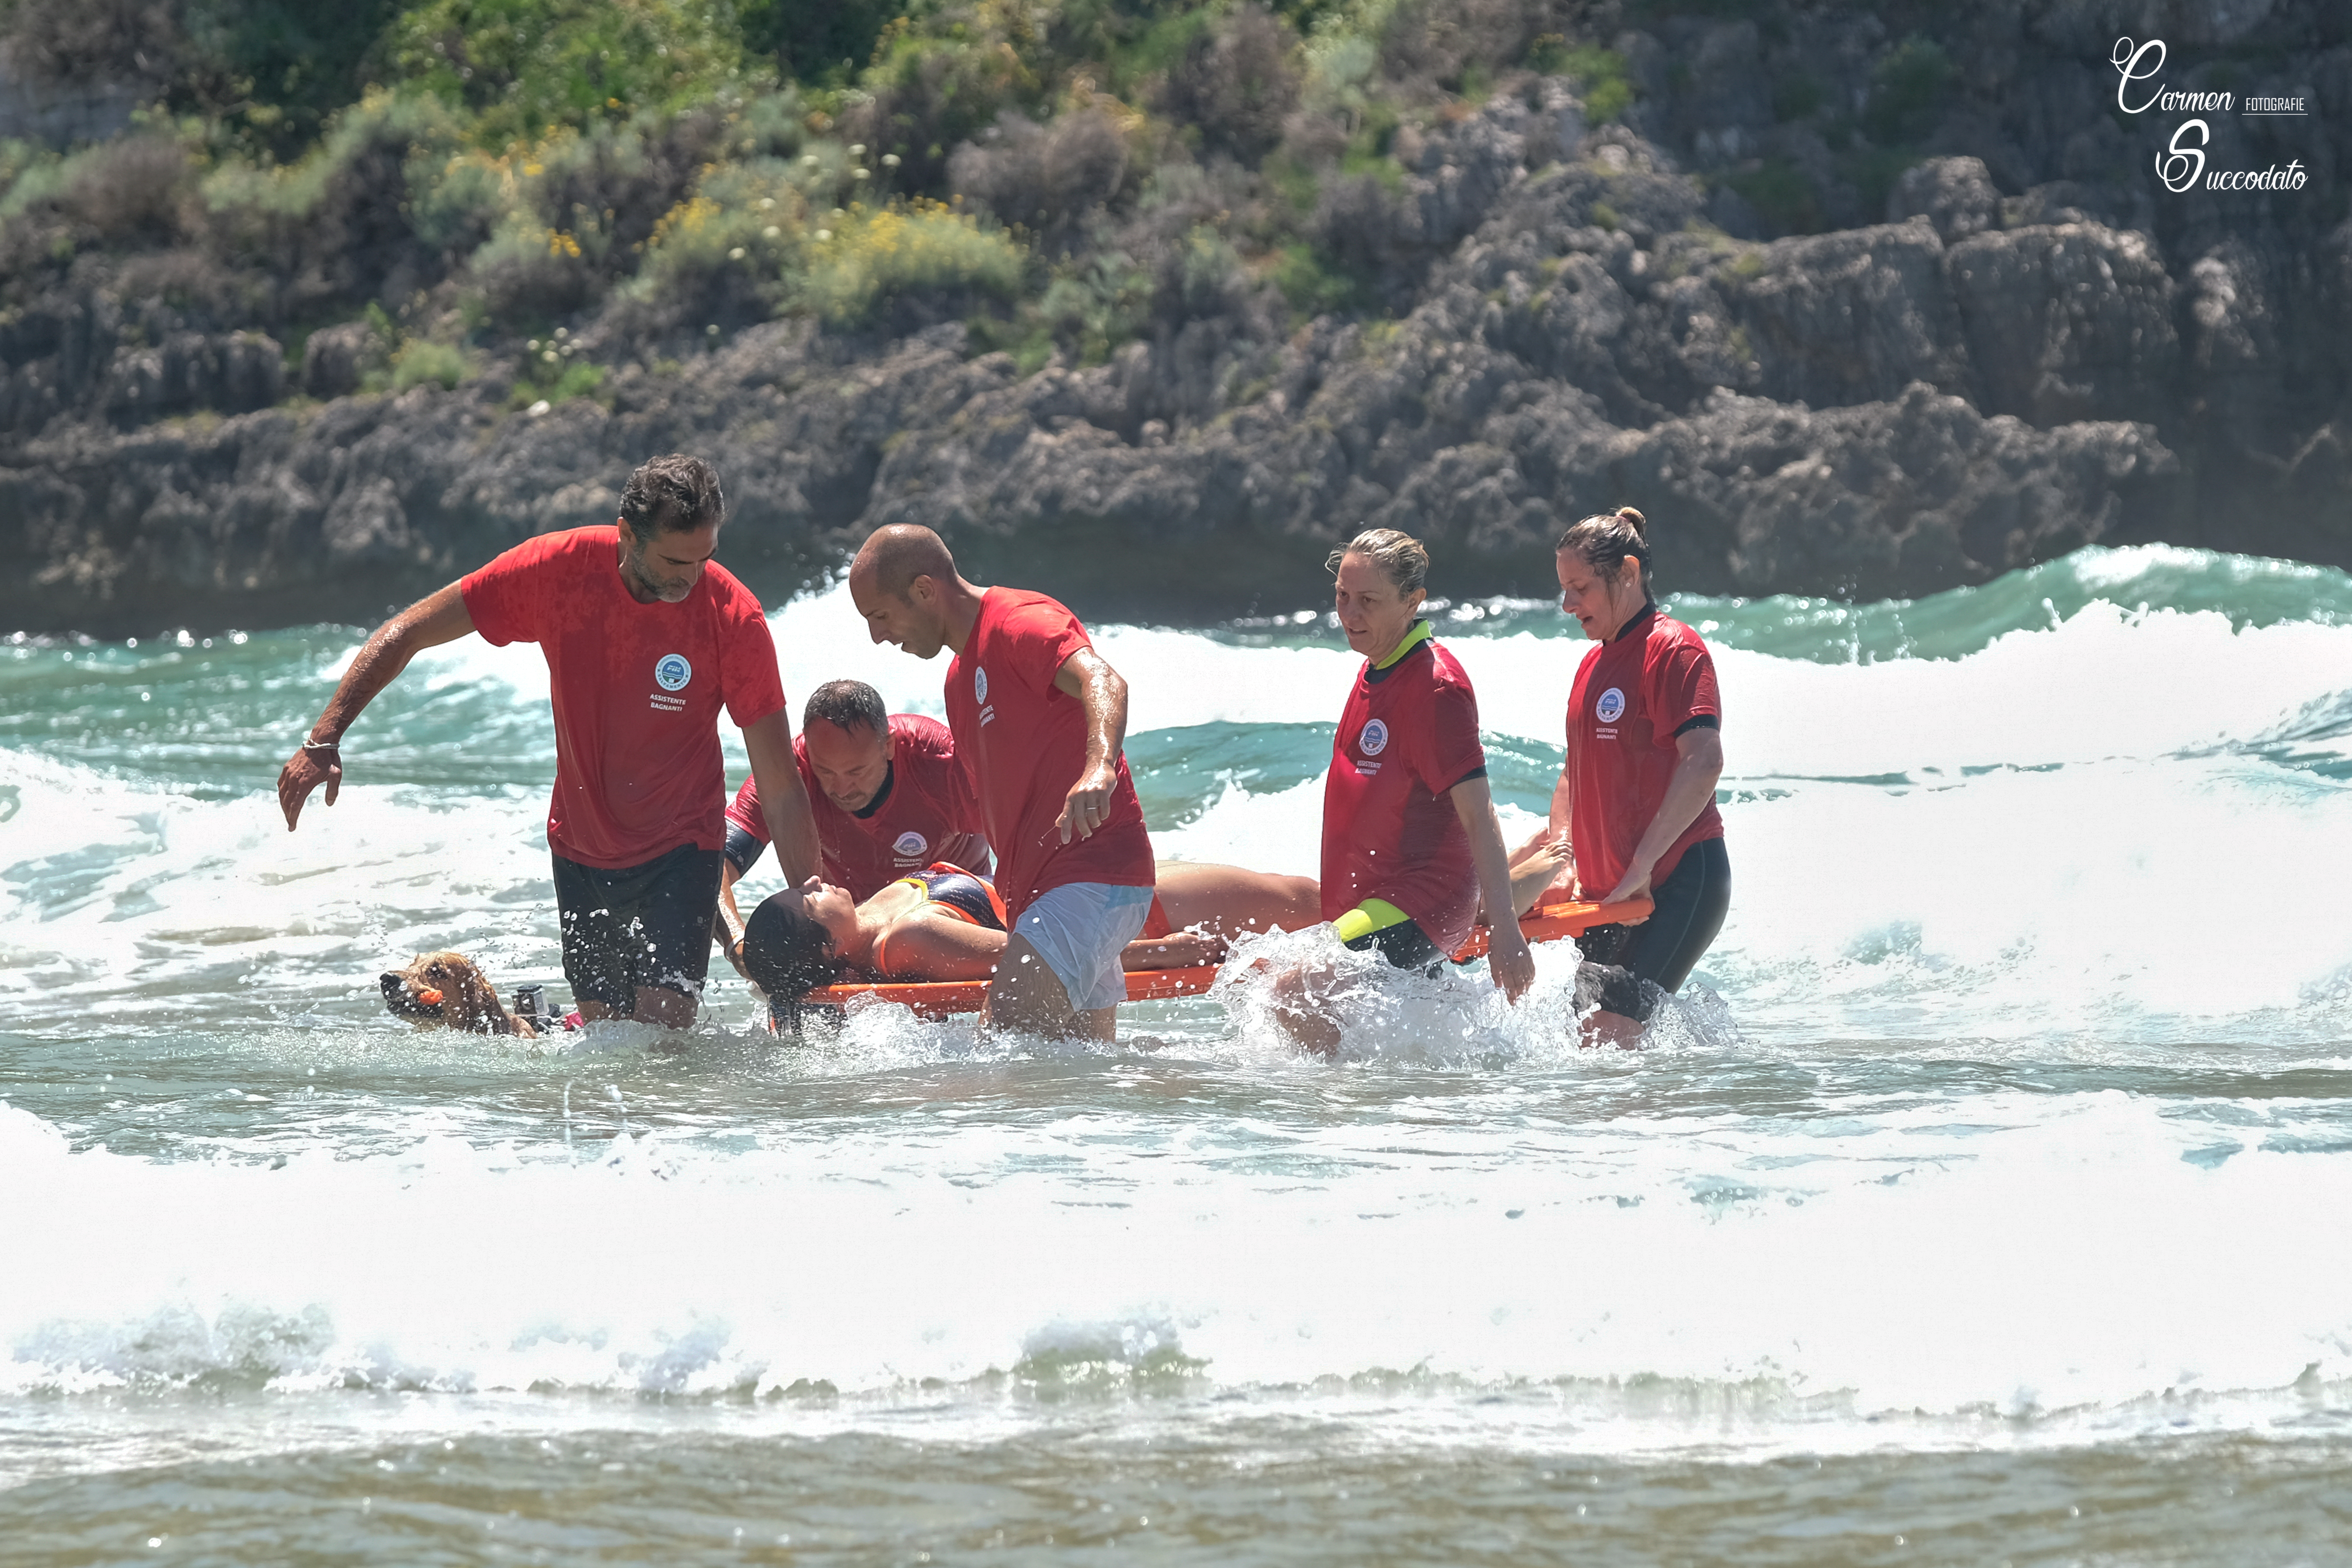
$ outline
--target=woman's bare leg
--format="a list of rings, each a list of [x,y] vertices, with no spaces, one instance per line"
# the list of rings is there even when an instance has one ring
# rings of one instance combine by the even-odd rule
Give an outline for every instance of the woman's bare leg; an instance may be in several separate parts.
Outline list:
[[[1229,950],[1223,938],[1184,928],[1164,937],[1137,939],[1121,949],[1121,970],[1131,973],[1182,968],[1222,963]]]
[[[1319,889],[1315,879],[1274,875],[1221,864],[1164,861],[1159,867],[1155,889],[1172,926],[1181,928],[1197,926],[1231,938],[1244,933],[1305,929],[1321,921]]]

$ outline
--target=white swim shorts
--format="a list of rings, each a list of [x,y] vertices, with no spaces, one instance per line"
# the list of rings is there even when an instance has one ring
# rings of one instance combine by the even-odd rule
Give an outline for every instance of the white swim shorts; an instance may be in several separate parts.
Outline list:
[[[1039,895],[1017,918],[1013,931],[1030,942],[1064,985],[1075,1011],[1084,1012],[1114,1005],[1126,999],[1126,986],[1119,956],[1124,946],[1142,934],[1153,896],[1153,888],[1096,883],[1071,883],[1055,887]]]

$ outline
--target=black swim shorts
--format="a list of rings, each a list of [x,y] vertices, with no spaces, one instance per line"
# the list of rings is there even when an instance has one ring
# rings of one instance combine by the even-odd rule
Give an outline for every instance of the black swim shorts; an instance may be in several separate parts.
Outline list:
[[[636,987],[656,986],[698,997],[707,974],[720,882],[721,853],[688,845],[639,866],[614,870],[587,867],[554,855],[553,878],[559,910],[564,973],[576,1000],[593,1000],[625,1016],[635,1011]]]
[[[1394,967],[1435,974],[1447,956],[1413,920],[1409,919],[1374,930],[1342,944],[1352,951],[1378,951]]]
[[[1577,999],[1580,1009],[1596,1001],[1602,1010],[1646,1023],[1658,994],[1676,992],[1719,931],[1728,909],[1730,876],[1725,841],[1718,837],[1689,845],[1665,881],[1653,888],[1654,913],[1641,924],[1593,926],[1575,939],[1583,961],[1578,974]]]

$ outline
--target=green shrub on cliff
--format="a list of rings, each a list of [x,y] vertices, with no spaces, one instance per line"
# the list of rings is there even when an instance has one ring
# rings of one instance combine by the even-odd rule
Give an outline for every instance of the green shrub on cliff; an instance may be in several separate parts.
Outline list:
[[[1154,278],[1123,252],[1100,253],[1061,268],[1039,301],[1037,313],[1054,340],[1068,348],[1078,363],[1103,363],[1116,348],[1136,336],[1150,319],[1156,287]]]
[[[709,0],[427,0],[403,12],[388,31],[385,47],[396,76],[474,117],[474,139],[489,148],[536,139],[558,125],[583,126],[646,109],[675,110],[706,100],[738,74],[742,65],[741,40],[729,11]]]
[[[39,85],[109,82],[131,87],[142,101],[201,121],[216,138],[278,162],[298,159],[339,109],[359,98],[367,80],[366,63],[400,0],[0,0],[0,39],[10,58],[11,76]]]
[[[739,0],[736,8],[745,47],[751,54],[773,58],[782,71],[792,77],[837,87],[846,86],[871,58],[877,37],[886,25],[909,8],[899,0]]]
[[[465,274],[467,282],[481,294],[493,318],[512,327],[525,328],[565,318],[589,302],[599,292],[597,273],[576,233],[551,227],[525,210],[509,214],[488,241],[473,253]]]
[[[388,172],[393,177],[394,200],[409,194],[411,161],[446,158],[462,148],[466,126],[460,119],[431,98],[378,89],[339,113],[320,141],[302,158],[289,164],[251,161],[233,154],[219,159],[204,182],[205,203],[216,213],[247,212],[304,220],[331,204],[365,194],[352,189],[355,183],[381,183]]]
[[[795,163],[760,158],[712,169],[689,198],[673,206],[656,226],[631,289],[635,298],[666,307],[678,320],[737,321],[765,319],[787,300],[787,276],[796,272],[810,243],[810,205]]]
[[[917,199],[870,209],[856,204],[813,233],[805,271],[797,292],[797,301],[827,321],[854,326],[875,319],[890,300],[907,296],[977,295],[1008,300],[1019,292],[1026,258],[1010,237],[942,204]]]
[[[1193,37],[1180,58],[1171,65],[1155,97],[1164,111],[1188,127],[1208,151],[1226,153],[1245,163],[1256,163],[1281,143],[1287,117],[1299,106],[1298,37],[1286,24],[1255,5],[1246,4]]]
[[[929,193],[941,187],[949,155],[959,143],[981,134],[1004,110],[1037,107],[1045,83],[1037,68],[1038,40],[1024,7],[991,5],[979,8],[970,23],[959,25],[956,37],[916,32],[902,16],[884,29],[873,63],[860,77],[861,96],[845,108],[840,127],[846,137],[876,156],[898,156],[911,188]]]
[[[576,399],[595,397],[602,388],[606,375],[603,366],[567,355],[557,339],[530,340],[507,403],[510,409],[526,409],[541,401],[553,405]]]
[[[1958,79],[1957,69],[1940,43],[1915,33],[1873,66],[1871,92],[1862,116],[1863,129],[1881,143],[1917,140],[1932,128]]]
[[[1787,158],[1769,158],[1749,168],[1733,170],[1721,176],[1722,182],[1737,192],[1777,231],[1787,233],[1812,233],[1822,227],[1822,216],[1820,195],[1812,182]]]
[[[1301,319],[1355,308],[1363,291],[1360,281],[1305,243],[1286,246],[1278,252],[1272,279]]]
[[[1595,123],[1628,113],[1635,93],[1627,59],[1551,0],[359,0],[331,12],[283,0],[0,0],[0,47],[63,72],[143,71],[165,109],[93,149],[0,148],[0,300],[109,287],[117,260],[141,255],[131,288],[199,302],[179,331],[267,330],[289,348],[289,371],[325,390],[344,383],[302,357],[306,336],[376,307],[414,327],[371,362],[374,387],[448,381],[467,364],[520,363],[517,397],[593,382],[578,336],[558,366],[516,345],[571,327],[612,358],[670,358],[708,332],[798,311],[836,327],[896,330],[971,313],[974,345],[1003,344],[1022,363],[1102,363],[1129,342],[1191,341],[1239,355],[1318,316],[1402,310],[1496,189],[1495,151],[1462,129],[1487,95],[1538,110],[1549,94],[1536,74],[1569,77]],[[1869,205],[1958,87],[1942,47],[1922,36],[1882,53],[1862,109],[1811,111],[1840,154],[1832,194]],[[1784,158],[1720,174],[1781,231],[1845,217]],[[1563,157],[1549,116],[1526,121],[1528,168]],[[1639,230],[1640,194],[1612,191],[1594,220]]]
[[[226,114],[234,117],[247,142],[278,156],[294,154],[319,134],[336,110],[361,94],[368,55],[399,8],[397,0],[184,0],[183,28]]]
[[[185,144],[167,129],[143,130],[59,157],[27,157],[0,199],[0,222],[27,232],[9,237],[19,244],[29,238],[60,262],[83,247],[149,247],[170,244],[184,231],[194,190],[194,166]]]
[[[652,304],[665,321],[741,320],[799,308],[839,322],[872,321],[887,300],[929,294],[1016,302],[1082,360],[1097,359],[1143,328],[1180,236],[1204,221],[1239,268],[1277,273],[1308,309],[1351,298],[1349,280],[1320,272],[1318,196],[1334,177],[1370,178],[1396,195],[1403,176],[1386,147],[1402,116],[1381,79],[1400,16],[1427,17],[1395,0],[920,0],[906,6],[767,0],[362,0],[331,16],[279,15],[291,0],[173,0],[173,17],[208,19],[205,59],[253,61],[254,125],[291,126],[268,106],[299,97],[321,117],[317,138],[282,156],[215,116],[74,161],[10,153],[14,208],[38,211],[42,226],[12,237],[9,265],[96,247],[195,246],[263,280],[292,336],[374,300],[404,308],[423,293],[437,313],[459,307],[478,334],[523,333],[612,300]],[[1159,167],[1188,168],[1217,160],[1196,214],[1152,217],[1137,195]],[[770,59],[856,90],[776,89],[761,79]],[[63,28],[67,0],[0,0],[0,39],[31,8]],[[330,101],[339,71],[377,81],[340,109]],[[1339,124],[1289,144],[1301,109]],[[1119,247],[1107,229],[1132,220],[1149,228]],[[951,182],[948,155],[962,147],[968,180]],[[194,71],[185,50],[158,69]]]
[[[462,349],[451,344],[424,340],[412,340],[394,354],[392,363],[392,390],[399,392],[431,383],[451,390],[470,376],[473,368]]]
[[[1619,120],[1633,104],[1634,92],[1625,58],[1611,49],[1591,46],[1570,48],[1559,47],[1544,68],[1570,77],[1583,95],[1586,118],[1590,123],[1600,124]]]
[[[503,216],[518,205],[521,193],[514,158],[494,156],[468,147],[452,151],[426,145],[415,150],[406,169],[410,195],[409,214],[414,231],[425,243],[462,253],[481,245]]]

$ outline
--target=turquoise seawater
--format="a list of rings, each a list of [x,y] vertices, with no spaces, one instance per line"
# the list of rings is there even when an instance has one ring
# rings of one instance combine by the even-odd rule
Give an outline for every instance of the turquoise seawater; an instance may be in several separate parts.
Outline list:
[[[560,979],[543,829],[553,744],[536,651],[464,643],[424,656],[352,731],[342,798],[286,833],[270,785],[362,636],[352,627],[0,647],[0,1563],[486,1562],[2332,1563],[2352,1551],[2352,579],[2292,563],[2158,548],[2096,551],[1920,602],[1671,600],[1718,650],[1735,906],[1720,941],[1637,1052],[1577,1049],[1563,954],[1543,952],[1536,994],[1512,1010],[1473,971],[1350,1000],[1343,1064],[1303,1061],[1276,1039],[1246,978],[1206,999],[1126,1009],[1117,1048],[1022,1047],[877,1006],[800,1044],[772,1039],[729,973],[682,1051],[624,1027],[543,1047],[411,1033],[383,1013],[373,976],[417,950],[461,948],[504,986]],[[1161,855],[1313,872],[1323,770],[1353,660],[1326,619],[1096,632],[1134,692],[1129,752]],[[1507,834],[1532,828],[1559,763],[1566,689],[1584,645],[1549,605],[1444,604],[1438,626],[1475,681]],[[938,713],[943,668],[873,645],[837,589],[772,616],[789,692],[855,675],[905,710]]]

